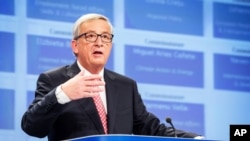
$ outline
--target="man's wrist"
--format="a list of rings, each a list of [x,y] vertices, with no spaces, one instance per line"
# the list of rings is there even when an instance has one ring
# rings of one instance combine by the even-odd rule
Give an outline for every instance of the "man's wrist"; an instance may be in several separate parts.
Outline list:
[[[58,103],[63,104],[70,102],[71,100],[63,91],[61,88],[61,85],[57,87],[56,90],[55,94],[57,99]]]

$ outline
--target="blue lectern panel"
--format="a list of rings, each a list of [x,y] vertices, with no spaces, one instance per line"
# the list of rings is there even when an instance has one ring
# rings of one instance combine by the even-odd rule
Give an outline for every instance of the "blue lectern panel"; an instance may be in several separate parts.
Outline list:
[[[89,136],[81,138],[73,139],[69,141],[197,141],[196,139],[180,138],[167,137],[151,136],[147,136],[131,135],[99,135],[95,136]],[[205,141],[210,141],[208,140],[202,140]]]

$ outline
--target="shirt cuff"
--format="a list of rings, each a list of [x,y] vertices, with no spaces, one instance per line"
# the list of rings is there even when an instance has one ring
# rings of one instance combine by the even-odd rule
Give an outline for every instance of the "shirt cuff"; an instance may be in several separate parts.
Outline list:
[[[70,102],[71,100],[63,91],[61,88],[61,85],[57,87],[56,90],[55,94],[57,99],[58,103],[63,104]]]

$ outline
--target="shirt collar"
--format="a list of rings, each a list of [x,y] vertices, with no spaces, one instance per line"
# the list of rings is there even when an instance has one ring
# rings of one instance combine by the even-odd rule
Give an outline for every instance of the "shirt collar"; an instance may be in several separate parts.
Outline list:
[[[81,65],[77,59],[77,64],[80,69],[80,70],[84,70],[84,76],[86,76],[93,75]],[[100,77],[101,75],[103,79],[104,75],[104,67],[99,73]]]

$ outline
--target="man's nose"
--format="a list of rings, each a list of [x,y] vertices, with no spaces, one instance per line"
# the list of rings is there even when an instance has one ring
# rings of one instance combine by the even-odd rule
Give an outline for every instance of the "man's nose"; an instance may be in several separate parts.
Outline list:
[[[101,43],[102,43],[102,39],[101,35],[98,35],[96,41],[98,44]]]

